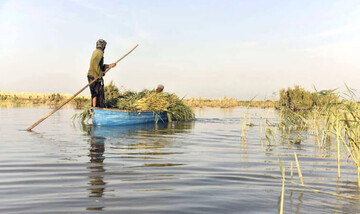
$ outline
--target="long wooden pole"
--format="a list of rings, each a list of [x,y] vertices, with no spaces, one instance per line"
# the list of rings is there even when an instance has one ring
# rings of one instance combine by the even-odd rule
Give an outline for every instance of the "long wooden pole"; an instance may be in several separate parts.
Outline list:
[[[93,80],[85,86],[70,98],[64,102],[59,106],[44,117],[42,118],[27,129],[27,131],[30,131],[39,124],[61,108],[72,100],[79,94],[84,90],[90,85],[94,83],[94,82],[98,80],[98,78],[97,78]],[[138,44],[126,54],[120,58],[120,59],[115,62],[116,64],[128,55],[136,48],[138,47]],[[104,73],[106,73],[112,68],[107,68]]]

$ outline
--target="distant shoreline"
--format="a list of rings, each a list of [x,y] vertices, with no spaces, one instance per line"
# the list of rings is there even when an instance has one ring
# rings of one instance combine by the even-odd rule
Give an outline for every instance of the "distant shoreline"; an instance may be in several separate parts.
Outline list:
[[[68,99],[74,95],[70,94],[50,93],[42,93],[20,92],[12,92],[0,91],[0,107],[23,107],[30,106],[28,107],[46,105],[44,106],[54,107],[60,104]],[[90,104],[91,97],[87,95],[79,95],[66,105],[68,105],[75,108],[80,109],[84,107],[88,104]]]
[[[240,107],[265,108],[275,108],[277,105],[278,101],[273,100],[269,100],[259,101],[258,100],[254,101],[255,100],[249,101],[244,101],[238,100],[234,98],[229,98],[225,97],[218,99],[197,98],[184,99],[185,103],[189,106],[193,108],[199,107],[198,108],[210,107],[227,108]]]
[[[42,93],[20,92],[12,92],[0,91],[0,107],[29,107],[45,105],[45,106],[54,107],[60,104],[74,95],[71,94],[53,93]],[[271,108],[275,108],[278,102],[273,100],[255,101],[242,101],[232,98],[224,97],[220,99],[194,98],[184,99],[184,101],[189,107],[194,108],[203,108],[207,107],[214,108],[223,108],[246,107]],[[79,95],[71,101],[68,105],[77,109],[81,109],[90,104],[91,96],[87,95]]]

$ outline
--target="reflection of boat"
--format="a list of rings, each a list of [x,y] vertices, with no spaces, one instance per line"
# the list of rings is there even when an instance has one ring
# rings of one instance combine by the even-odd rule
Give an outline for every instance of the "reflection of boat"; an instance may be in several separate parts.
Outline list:
[[[165,112],[160,113],[146,112],[132,112],[120,110],[113,109],[99,108],[92,108],[92,119],[93,125],[101,126],[108,126],[129,125],[138,124],[151,123],[155,123],[157,120],[159,123],[163,122],[168,121],[167,113]]]
[[[132,135],[135,133],[154,133],[159,132],[163,134],[165,134],[172,131],[169,123],[165,122],[166,123],[157,123],[159,124],[151,123],[137,124],[133,125],[119,126],[93,126],[92,129],[92,135],[94,136],[106,138],[119,137],[127,135]]]

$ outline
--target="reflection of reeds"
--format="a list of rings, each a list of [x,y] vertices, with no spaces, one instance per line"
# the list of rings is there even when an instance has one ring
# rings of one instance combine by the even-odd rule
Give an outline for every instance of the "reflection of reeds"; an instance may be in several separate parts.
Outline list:
[[[241,138],[244,139],[248,136],[247,135],[249,129],[247,129],[247,126],[250,127],[250,119],[251,119],[248,111],[246,111],[243,117],[241,131]]]

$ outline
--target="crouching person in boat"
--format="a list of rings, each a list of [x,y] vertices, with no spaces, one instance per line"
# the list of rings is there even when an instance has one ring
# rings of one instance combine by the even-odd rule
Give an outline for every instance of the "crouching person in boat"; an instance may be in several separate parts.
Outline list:
[[[164,85],[160,84],[159,84],[156,89],[155,91],[158,93],[164,92],[163,91],[164,89]]]
[[[116,65],[115,63],[108,65],[104,64],[104,56],[103,58],[105,48],[107,44],[105,40],[101,39],[99,39],[96,43],[96,48],[93,52],[92,55],[90,62],[90,67],[87,75],[89,83],[95,79],[98,79],[94,83],[90,85],[90,89],[92,101],[92,107],[99,107],[103,108],[104,106],[105,101],[104,92],[104,82],[103,77],[105,74],[105,70],[109,68],[115,67]]]

